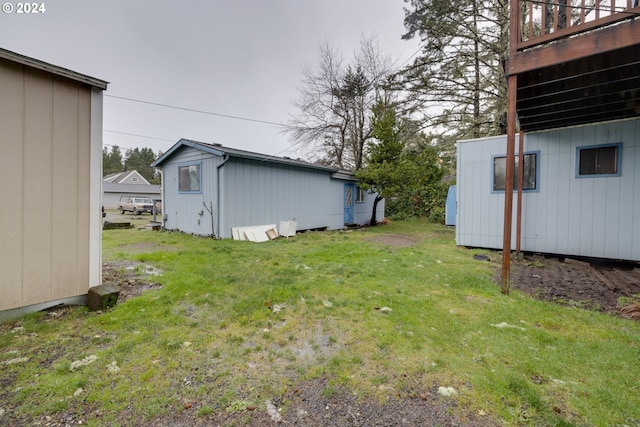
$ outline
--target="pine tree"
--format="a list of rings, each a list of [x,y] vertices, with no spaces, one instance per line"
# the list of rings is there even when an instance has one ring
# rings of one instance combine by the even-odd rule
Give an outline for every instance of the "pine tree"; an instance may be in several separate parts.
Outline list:
[[[108,151],[107,147],[103,147],[103,177],[114,173],[118,173],[123,171],[123,165],[122,154],[119,147],[115,145],[111,147],[111,152]]]
[[[155,169],[150,165],[155,161],[156,157],[153,151],[149,148],[137,148],[127,150],[126,155],[126,159],[124,163],[125,169],[127,171],[137,170],[147,181],[153,184],[159,183],[159,177]]]
[[[398,75],[398,87],[409,92],[406,107],[415,113],[421,114],[424,125],[433,133],[454,135],[455,138],[472,138],[503,133],[503,116],[506,110],[506,90],[502,62],[508,51],[508,3],[504,0],[407,0],[411,8],[405,10],[405,27],[407,31],[403,38],[408,40],[418,36],[423,43],[421,54]]]

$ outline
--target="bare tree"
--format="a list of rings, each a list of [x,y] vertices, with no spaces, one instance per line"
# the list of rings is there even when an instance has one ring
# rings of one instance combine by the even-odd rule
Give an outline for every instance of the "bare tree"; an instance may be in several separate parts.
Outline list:
[[[371,138],[371,108],[380,94],[392,70],[390,58],[382,55],[378,46],[372,38],[362,38],[360,44],[359,50],[355,52],[352,62],[345,66],[344,61],[332,46],[326,40],[320,47],[320,55],[317,69],[306,68],[303,72],[302,86],[299,90],[299,98],[291,103],[297,110],[292,116],[285,131],[295,143],[320,163],[350,170],[359,170],[363,165],[365,143]]]

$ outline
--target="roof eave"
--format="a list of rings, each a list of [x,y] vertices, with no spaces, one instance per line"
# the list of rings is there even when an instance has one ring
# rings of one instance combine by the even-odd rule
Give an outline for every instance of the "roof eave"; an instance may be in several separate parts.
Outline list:
[[[103,90],[107,89],[108,82],[61,67],[47,63],[43,61],[32,58],[10,51],[0,48],[0,58],[8,60],[27,66],[77,81]]]

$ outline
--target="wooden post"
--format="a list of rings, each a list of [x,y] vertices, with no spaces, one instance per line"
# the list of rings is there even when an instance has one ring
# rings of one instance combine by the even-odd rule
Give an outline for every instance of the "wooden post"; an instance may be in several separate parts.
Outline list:
[[[513,190],[515,158],[515,139],[516,117],[517,85],[517,74],[508,73],[507,90],[508,95],[507,116],[507,144],[506,167],[505,198],[505,202],[503,224],[503,244],[502,257],[501,290],[502,294],[509,294],[510,274],[511,240],[512,221],[513,209]],[[515,54],[522,37],[519,17],[519,13],[521,9],[521,0],[510,0],[509,45],[509,52],[512,58]]]
[[[510,271],[511,243],[513,204],[514,170],[515,162],[515,140],[516,106],[517,75],[509,75],[508,80],[508,100],[507,123],[507,143],[506,166],[505,199],[503,237],[501,287],[502,294],[509,294]]]

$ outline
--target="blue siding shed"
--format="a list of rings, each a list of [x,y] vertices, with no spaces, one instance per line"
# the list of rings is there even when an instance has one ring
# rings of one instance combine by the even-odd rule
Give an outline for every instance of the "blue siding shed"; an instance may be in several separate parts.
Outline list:
[[[342,229],[348,224],[368,224],[372,213],[374,196],[365,192],[360,200],[354,195],[356,179],[350,172],[288,158],[272,156],[206,143],[182,139],[155,162],[154,166],[162,169],[163,211],[163,228],[201,235],[214,235],[221,238],[232,238],[231,228],[272,224],[278,225],[281,221],[296,220],[298,230],[326,228],[331,229]],[[377,220],[382,220],[384,213],[384,201],[378,205]],[[345,186],[353,187],[350,201],[345,198]],[[345,211],[353,211],[353,220],[345,222]]]
[[[640,118],[552,130],[527,133],[524,139],[524,155],[530,154],[532,162],[524,167],[530,175],[532,186],[523,192],[521,247],[522,251],[640,261]],[[504,188],[496,189],[496,169],[500,158],[506,155],[506,135],[458,142],[457,166],[458,212],[456,224],[456,240],[458,245],[501,249],[504,211]],[[512,236],[512,249],[515,248],[515,225]],[[516,224],[516,211],[514,202],[513,224]]]

